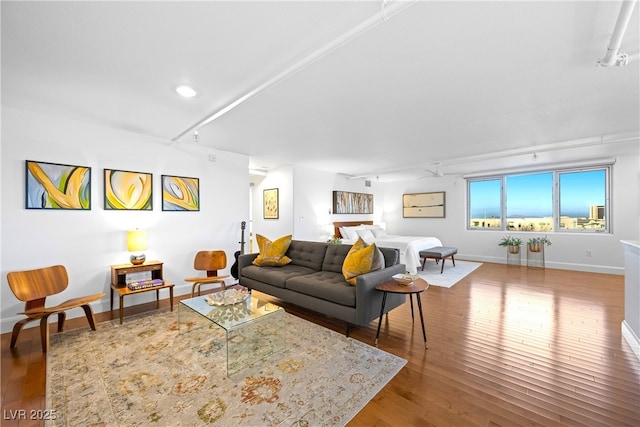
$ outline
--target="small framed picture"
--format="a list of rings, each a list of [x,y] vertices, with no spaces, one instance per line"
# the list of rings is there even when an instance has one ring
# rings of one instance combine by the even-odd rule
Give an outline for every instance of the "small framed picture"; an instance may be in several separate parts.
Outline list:
[[[162,211],[200,211],[199,185],[199,178],[194,178],[166,175],[162,175]]]
[[[267,189],[263,190],[263,219],[279,219],[279,199],[278,188],[273,189]]]

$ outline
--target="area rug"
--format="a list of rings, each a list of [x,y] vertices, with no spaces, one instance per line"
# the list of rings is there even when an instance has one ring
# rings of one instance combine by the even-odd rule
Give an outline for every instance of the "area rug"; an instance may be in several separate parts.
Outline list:
[[[96,332],[84,328],[52,335],[47,360],[47,408],[55,411],[56,419],[48,422],[48,426],[200,426],[205,425],[302,426],[346,425],[406,364],[406,360],[289,314],[285,315],[286,348],[230,376],[226,375],[225,335],[216,327],[201,328],[179,334],[177,312],[169,309],[126,318],[122,326],[116,321],[99,324]]]
[[[445,262],[444,272],[440,275],[441,264],[442,260],[437,264],[432,260],[427,260],[424,271],[423,272],[419,266],[418,269],[417,274],[431,285],[449,288],[465,277],[483,264],[469,261],[456,260],[454,267],[450,259],[446,259]]]

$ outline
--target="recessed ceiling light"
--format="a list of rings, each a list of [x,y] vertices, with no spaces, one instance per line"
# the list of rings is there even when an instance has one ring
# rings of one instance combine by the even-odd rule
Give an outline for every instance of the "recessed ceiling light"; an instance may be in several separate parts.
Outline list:
[[[186,98],[191,98],[197,95],[197,92],[192,87],[185,85],[181,85],[176,87],[176,92],[182,96]]]

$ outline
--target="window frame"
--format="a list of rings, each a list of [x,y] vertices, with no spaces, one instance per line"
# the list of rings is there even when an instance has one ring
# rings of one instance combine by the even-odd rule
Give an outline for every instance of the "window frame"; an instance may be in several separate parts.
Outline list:
[[[613,234],[612,201],[612,188],[611,184],[612,178],[613,163],[603,163],[590,165],[541,168],[526,170],[510,171],[502,173],[489,173],[485,175],[479,174],[472,176],[466,176],[466,227],[466,231],[514,231],[508,229],[508,219],[506,215],[507,205],[506,177],[538,174],[551,173],[553,182],[552,197],[552,230],[541,232],[548,233]],[[604,180],[605,192],[604,211],[605,225],[603,229],[575,228],[561,228],[560,205],[561,190],[560,185],[560,175],[568,173],[590,172],[588,171],[604,171]],[[490,181],[500,180],[500,227],[472,227],[471,204],[471,186],[473,182],[484,181]],[[518,230],[517,232],[528,233],[540,233],[541,231]]]

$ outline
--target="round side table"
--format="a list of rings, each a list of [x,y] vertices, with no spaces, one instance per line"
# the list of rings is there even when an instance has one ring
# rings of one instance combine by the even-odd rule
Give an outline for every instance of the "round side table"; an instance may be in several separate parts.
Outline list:
[[[427,349],[427,338],[424,323],[423,313],[420,296],[419,294],[423,292],[429,288],[429,284],[423,279],[419,278],[407,285],[401,284],[393,278],[374,287],[377,290],[383,292],[381,308],[375,343],[377,347],[381,327],[381,323],[384,311],[387,293],[408,294],[410,298],[411,306],[412,319],[414,318],[413,301],[413,295],[416,294],[417,303],[419,311],[425,345],[425,349]]]

